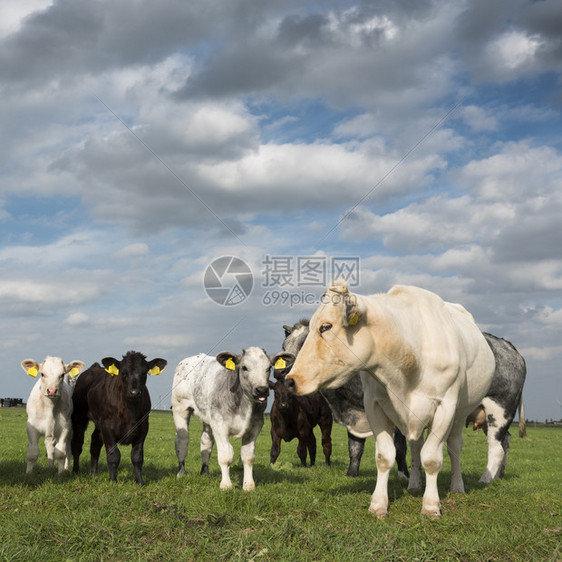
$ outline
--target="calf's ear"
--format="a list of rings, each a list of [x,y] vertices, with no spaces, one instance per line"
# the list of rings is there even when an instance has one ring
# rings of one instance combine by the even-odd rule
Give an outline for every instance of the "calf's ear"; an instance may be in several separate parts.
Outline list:
[[[149,362],[149,375],[159,375],[164,369],[167,364],[167,360],[160,358],[156,358]]]
[[[113,376],[119,375],[120,364],[121,362],[111,357],[107,357],[102,359],[102,364],[108,373]]]
[[[238,367],[240,362],[240,356],[227,351],[219,353],[216,357],[216,360],[224,367],[229,370],[235,371]]]
[[[21,365],[24,371],[29,375],[33,377],[36,377],[38,373],[39,367],[39,365],[35,360],[31,359],[27,359],[23,361],[22,360]]]
[[[273,375],[276,380],[283,380],[286,375],[290,370],[295,360],[295,356],[293,354],[285,352],[281,352],[275,355],[270,356],[270,360],[273,367],[274,368]]]
[[[76,361],[73,361],[67,365],[65,365],[65,369],[71,378],[75,377],[84,369],[85,365],[82,361],[74,360]]]

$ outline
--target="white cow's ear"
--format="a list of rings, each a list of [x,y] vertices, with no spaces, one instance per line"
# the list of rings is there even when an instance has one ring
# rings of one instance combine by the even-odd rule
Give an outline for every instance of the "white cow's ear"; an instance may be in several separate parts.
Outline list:
[[[21,366],[24,371],[31,377],[36,377],[38,372],[39,372],[39,363],[33,359],[25,359],[21,362]]]
[[[85,365],[82,361],[74,360],[76,361],[73,361],[67,365],[65,365],[65,370],[69,375],[72,378],[76,377],[80,372],[84,369]]]
[[[240,363],[240,356],[227,351],[219,353],[216,357],[216,360],[224,367],[229,370],[235,371]]]
[[[357,295],[351,294],[346,298],[345,306],[344,319],[344,326],[354,326],[358,324],[364,317],[365,313],[364,307],[358,299]]]
[[[22,360],[21,365],[24,371],[29,375],[35,377],[37,376],[39,368],[39,365],[35,360],[31,359],[27,359],[23,361]]]

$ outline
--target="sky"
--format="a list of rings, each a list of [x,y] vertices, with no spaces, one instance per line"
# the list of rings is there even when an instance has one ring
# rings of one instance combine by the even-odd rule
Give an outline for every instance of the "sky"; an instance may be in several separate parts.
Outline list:
[[[326,285],[336,276],[348,275],[353,291],[363,294],[386,292],[395,284],[416,284],[466,306],[482,329],[510,340],[526,359],[528,371],[524,392],[526,418],[538,420],[562,418],[562,92],[562,4],[555,0],[466,2],[393,0],[376,2],[264,0],[149,1],[71,0],[6,0],[0,7],[0,359],[0,397],[27,397],[34,382],[20,367],[21,360],[52,355],[89,364],[133,350],[169,360],[167,369],[147,382],[155,407],[169,408],[174,367],[186,356],[261,346],[271,355],[281,350],[283,326],[312,315]]]

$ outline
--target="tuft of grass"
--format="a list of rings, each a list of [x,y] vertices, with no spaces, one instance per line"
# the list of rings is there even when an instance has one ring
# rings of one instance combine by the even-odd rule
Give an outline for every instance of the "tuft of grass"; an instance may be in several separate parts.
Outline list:
[[[530,428],[527,440],[513,437],[505,478],[486,486],[477,482],[486,465],[487,446],[483,435],[466,430],[462,462],[466,495],[447,493],[450,471],[447,455],[439,480],[443,517],[437,521],[421,517],[421,495],[410,495],[394,470],[389,482],[390,516],[382,521],[367,512],[376,477],[373,439],[368,440],[358,479],[345,477],[348,461],[346,431],[334,424],[332,466],[326,468],[320,446],[316,466],[302,469],[296,453],[296,441],[284,443],[277,464],[269,466],[269,419],[258,439],[254,469],[256,491],[248,494],[241,489],[242,466],[237,459],[231,470],[235,489],[224,493],[219,490],[220,472],[214,451],[208,476],[200,476],[199,440],[201,424],[193,418],[185,476],[177,480],[173,420],[170,412],[152,412],[146,445],[143,488],[134,484],[129,447],[123,447],[117,485],[109,482],[103,451],[98,476],[90,476],[87,440],[82,459],[81,474],[58,474],[47,467],[44,449],[32,475],[25,475],[26,417],[24,409],[0,409],[0,560],[214,560],[221,557],[236,560],[502,560],[559,560],[561,556],[562,507],[561,490],[562,430],[552,427]],[[236,455],[239,460],[239,441],[234,441]]]

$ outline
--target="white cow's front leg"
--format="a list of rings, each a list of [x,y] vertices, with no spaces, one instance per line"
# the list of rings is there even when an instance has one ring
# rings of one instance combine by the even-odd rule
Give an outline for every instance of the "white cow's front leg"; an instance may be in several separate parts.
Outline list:
[[[393,438],[394,426],[390,419],[386,416],[380,407],[376,403],[371,406],[364,408],[376,441],[376,454],[377,476],[376,485],[370,503],[369,511],[375,514],[379,518],[387,517],[389,504],[388,495],[388,482],[390,471],[393,466],[395,461],[396,451]]]
[[[217,456],[222,476],[220,486],[221,491],[222,490],[232,489],[232,483],[230,477],[230,466],[233,462],[234,452],[233,448],[228,438],[228,435],[216,432],[215,428],[213,428],[213,435],[214,435],[217,448]]]
[[[453,422],[453,416],[455,412],[454,406],[448,406],[444,401],[436,410],[434,415],[433,422],[421,451],[421,462],[426,474],[426,485],[422,503],[422,514],[434,517],[440,517],[440,502],[437,483],[438,475],[443,463],[443,454],[444,440],[447,439]]]
[[[255,456],[255,437],[253,436],[247,441],[243,439],[241,450],[241,458],[242,460],[244,473],[243,478],[243,489],[246,491],[251,491],[255,490],[255,484],[253,476],[253,467]]]
[[[26,473],[31,473],[33,469],[34,465],[38,458],[39,454],[39,448],[38,443],[40,435],[39,431],[28,422],[27,425],[28,447],[27,448],[27,462]]]
[[[45,436],[45,445],[47,454],[48,462],[48,467],[54,467],[55,453],[55,449],[56,447],[54,422],[48,425],[47,430]]]
[[[70,427],[65,427],[60,430],[60,435],[55,447],[55,457],[57,461],[59,474],[66,470],[68,472],[70,465],[70,446],[71,432]]]

